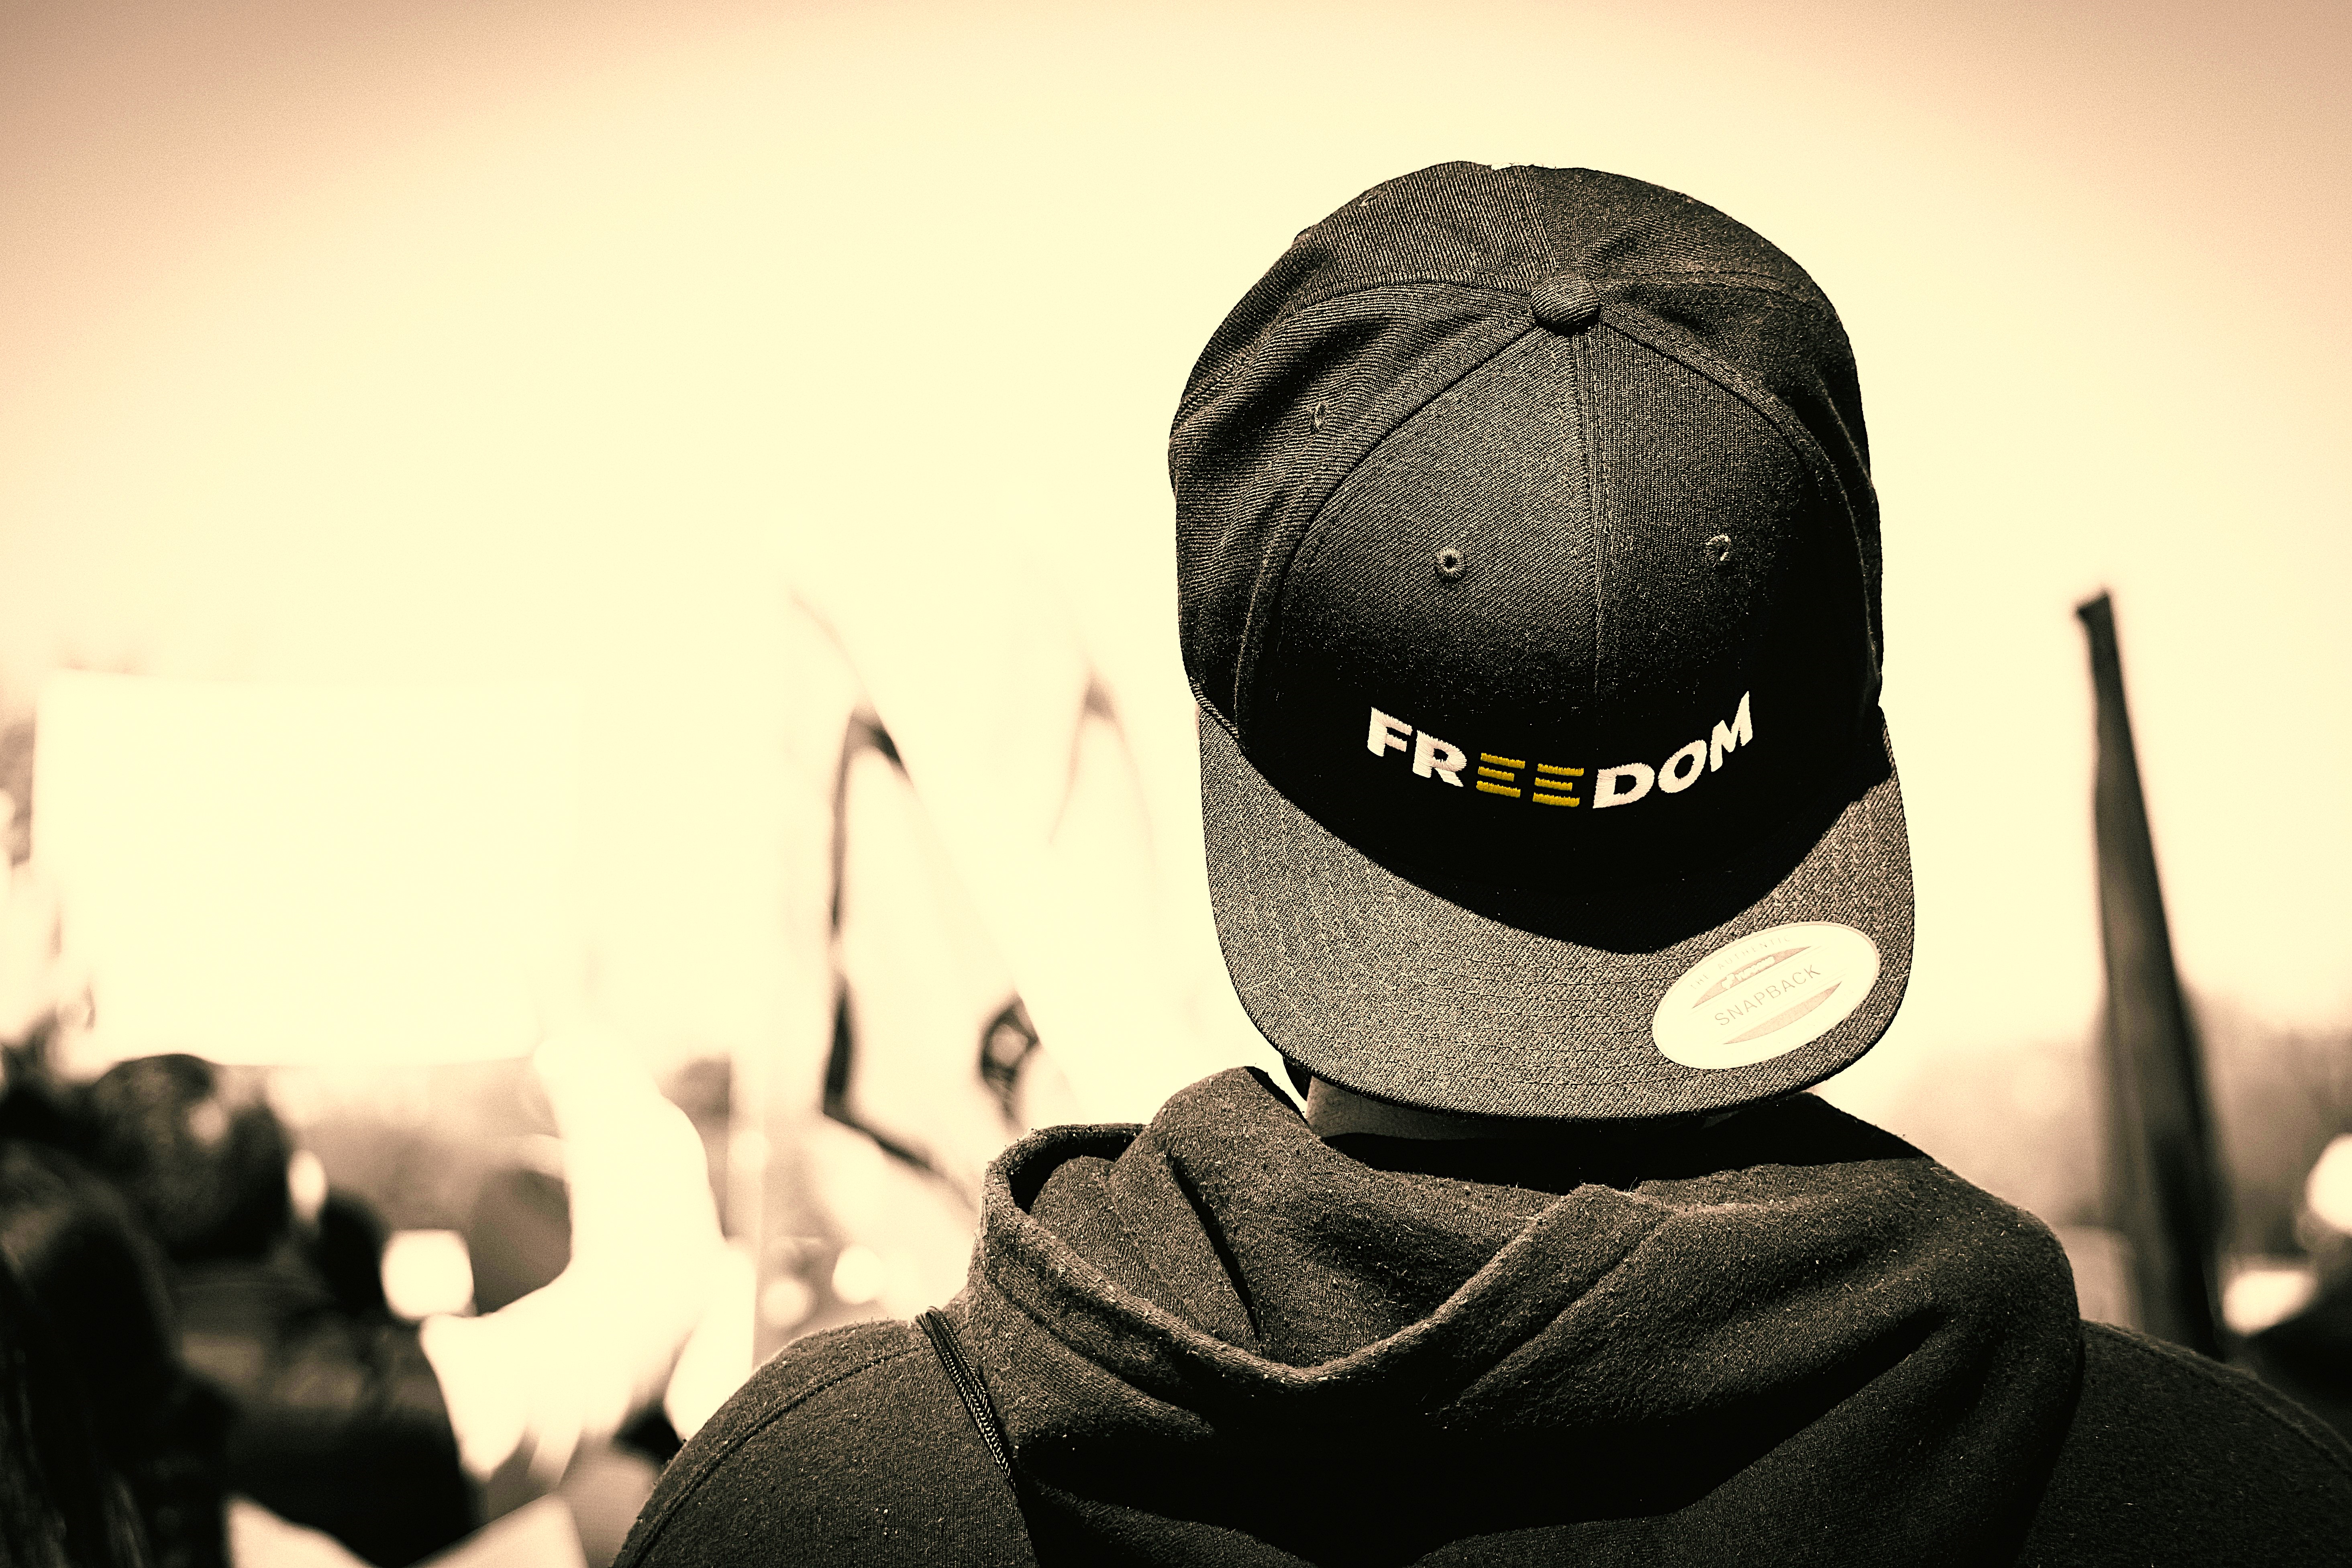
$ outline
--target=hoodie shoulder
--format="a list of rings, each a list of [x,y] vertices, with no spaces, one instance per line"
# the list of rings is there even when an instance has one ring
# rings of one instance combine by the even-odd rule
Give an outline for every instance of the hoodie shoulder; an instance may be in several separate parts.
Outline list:
[[[887,1321],[853,1325],[797,1341],[763,1365],[671,1461],[616,1561],[614,1568],[731,1568],[752,1562],[808,1562],[877,1567],[951,1562],[981,1568],[1009,1568],[1034,1562],[1018,1507],[925,1336],[912,1323]]]
[[[2352,1563],[2352,1448],[2316,1418],[2247,1373],[2127,1329],[2085,1322],[2082,1386],[2075,1414],[2019,1562],[2027,1568],[2108,1562],[2201,1564]]]

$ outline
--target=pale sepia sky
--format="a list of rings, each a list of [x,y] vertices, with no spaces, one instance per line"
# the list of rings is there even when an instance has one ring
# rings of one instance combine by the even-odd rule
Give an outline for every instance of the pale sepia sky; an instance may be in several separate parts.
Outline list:
[[[757,1039],[773,930],[775,730],[791,705],[773,626],[787,577],[860,604],[853,640],[970,837],[993,809],[980,715],[1002,622],[1069,616],[1120,696],[1204,963],[1184,691],[1175,664],[1163,434],[1186,368],[1220,316],[1298,229],[1376,180],[1448,157],[1604,167],[1687,191],[1760,229],[1814,272],[1856,342],[1886,524],[1890,718],[1911,811],[1923,917],[1912,998],[1882,1053],[1896,1072],[1983,1038],[2078,1035],[2098,998],[2088,838],[2088,708],[2074,601],[2113,586],[2181,960],[2190,983],[2284,1024],[2340,1021],[2352,996],[2351,617],[2345,615],[2346,241],[2352,24],[2331,4],[1162,5],[557,4],[543,0],[110,5],[4,0],[0,32],[0,691],[17,709],[60,661],[213,679],[561,679],[587,694],[592,893],[608,1001],[665,1050]]]

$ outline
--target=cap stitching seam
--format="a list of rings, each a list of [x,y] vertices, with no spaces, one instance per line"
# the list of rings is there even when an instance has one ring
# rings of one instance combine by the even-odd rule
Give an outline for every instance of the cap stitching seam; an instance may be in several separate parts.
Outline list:
[[[1254,584],[1237,646],[1234,682],[1235,735],[1243,720],[1244,689],[1255,673],[1260,622],[1273,614],[1270,608],[1262,614],[1261,603],[1270,606],[1281,596],[1302,549],[1333,499],[1370,458],[1419,413],[1527,336],[1533,329],[1532,321],[1520,321],[1513,331],[1400,415],[1388,428],[1329,481],[1306,519],[1299,536],[1277,568],[1262,570]],[[1275,631],[1269,624],[1265,636]]]
[[[1532,335],[1531,331],[1516,335],[1394,424],[1349,469],[1334,487],[1308,521],[1291,562],[1282,574],[1282,585],[1286,590],[1291,579],[1310,569],[1333,533],[1328,525],[1333,509],[1355,475],[1412,423],[1462,384],[1472,374],[1489,365]],[[1278,635],[1279,624],[1269,627],[1268,637]]]
[[[1816,288],[1810,289],[1769,275],[1732,269],[1652,269],[1636,272],[1620,271],[1610,274],[1612,280],[1674,280],[1782,294],[1810,300],[1824,300]]]
[[[1429,284],[1521,300],[1528,298],[1526,290],[1500,285],[1478,283],[1444,274],[1425,274],[1382,279],[1377,282],[1342,287],[1291,303],[1259,330],[1246,352],[1238,354],[1227,367],[1181,398],[1173,425],[1180,427],[1203,403],[1239,377],[1256,361],[1275,328],[1308,310],[1337,300],[1387,289]]]
[[[1721,388],[1763,417],[1778,437],[1812,464],[1828,472],[1850,514],[1853,508],[1825,452],[1781,400],[1766,389],[1739,385],[1739,373],[1685,331],[1640,306],[1620,304],[1607,323],[1623,334],[1672,359]],[[1626,328],[1624,318],[1641,320],[1685,340],[1715,364],[1702,363],[1683,345],[1658,342]]]
[[[1690,335],[1639,306],[1620,305],[1609,323],[1622,334],[1669,358],[1713,384],[1757,413],[1818,479],[1824,478],[1843,507],[1858,563],[1865,562],[1856,503],[1822,447],[1785,404],[1766,388],[1746,386],[1737,368],[1726,363]],[[1628,320],[1652,326],[1671,336],[1664,343],[1627,329]],[[1883,663],[1883,638],[1866,613],[1864,623],[1870,627],[1874,662]],[[1685,339],[1688,346],[1672,342],[1675,338]],[[1863,479],[1869,481],[1865,465]]]
[[[1599,721],[1601,700],[1602,640],[1605,629],[1606,596],[1602,582],[1603,562],[1599,545],[1602,531],[1600,512],[1606,501],[1607,479],[1594,426],[1587,361],[1591,352],[1589,336],[1581,335],[1571,345],[1570,363],[1585,483],[1589,527],[1588,537],[1592,557],[1593,606],[1590,701],[1594,722]],[[1607,324],[1606,306],[1598,324]]]
[[[1187,672],[1187,680],[1199,710],[1210,717],[1238,742],[1238,731],[1234,721],[1229,719],[1205,691],[1197,677]]]

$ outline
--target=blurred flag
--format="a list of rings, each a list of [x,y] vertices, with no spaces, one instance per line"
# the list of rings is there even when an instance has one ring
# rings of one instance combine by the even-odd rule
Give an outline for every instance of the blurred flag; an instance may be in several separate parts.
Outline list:
[[[2109,1096],[2111,1204],[2131,1249],[2140,1328],[2208,1355],[2219,1355],[2215,1251],[2219,1237],[2219,1180],[2200,1049],[2177,975],[2127,711],[2111,600],[2103,594],[2077,607],[2087,635],[2096,710],[2097,759],[2094,799],[2099,904],[2106,975],[2105,1041]]]
[[[802,782],[796,864],[816,874],[793,889],[795,1029],[769,1064],[758,1148],[765,1154],[757,1342],[761,1355],[797,1334],[857,1315],[909,1315],[952,1294],[963,1280],[986,1163],[1024,1131],[1085,1115],[1057,1018],[1081,1055],[1101,1045],[1140,1053],[1155,1072],[1194,1065],[1153,1046],[1181,1027],[1153,965],[1166,965],[1154,862],[1137,773],[1110,695],[1070,642],[1035,637],[976,655],[993,688],[981,725],[968,702],[952,714],[907,702],[938,766],[918,773],[832,623],[803,604],[794,605],[795,772]],[[1087,1031],[1084,1022],[1103,1006],[1124,1007],[1126,1030]],[[1060,1005],[1033,1009],[1032,981]],[[958,854],[941,819],[966,833]]]
[[[820,1103],[826,1119],[866,1136],[887,1157],[942,1183],[976,1215],[981,1172],[1011,1138],[1034,1124],[1033,1101],[1050,1097],[1056,1110],[1066,1097],[1003,959],[947,862],[892,740],[870,709],[859,709],[846,721],[835,791],[831,891],[834,1012]]]

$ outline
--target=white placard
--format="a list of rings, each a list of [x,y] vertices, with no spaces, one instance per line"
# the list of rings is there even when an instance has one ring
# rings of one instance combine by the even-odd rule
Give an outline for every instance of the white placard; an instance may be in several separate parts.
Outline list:
[[[66,953],[90,975],[93,1026],[72,1051],[78,1062],[184,1049],[218,1061],[263,1064],[456,1060],[521,1054],[537,1042],[546,981],[577,970],[571,880],[577,842],[578,703],[560,687],[372,688],[215,683],[70,673],[50,679],[39,701],[33,809],[34,858],[60,891]]]

